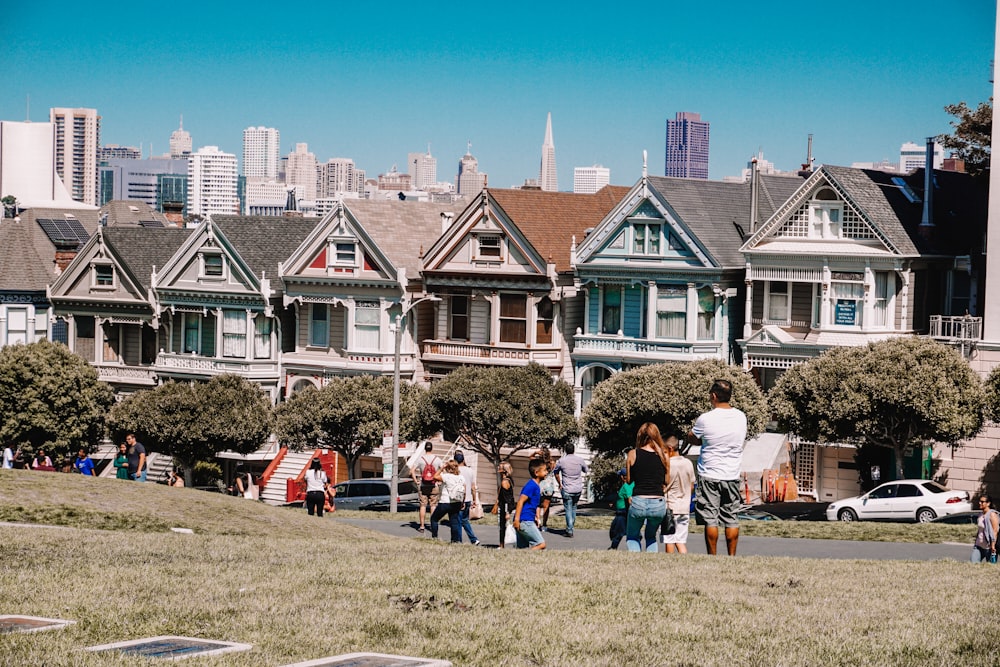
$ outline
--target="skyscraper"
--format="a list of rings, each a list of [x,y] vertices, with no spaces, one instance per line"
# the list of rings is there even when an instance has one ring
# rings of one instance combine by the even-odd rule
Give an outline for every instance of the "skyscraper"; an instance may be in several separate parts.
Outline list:
[[[691,178],[708,179],[709,149],[709,123],[701,120],[700,114],[691,112],[677,112],[674,120],[667,120],[666,127],[665,176]]]
[[[285,175],[285,183],[295,189],[297,201],[303,200],[313,202],[317,196],[318,163],[314,154],[308,151],[308,143],[296,143],[294,152],[288,154],[286,162]]]
[[[254,127],[244,129],[243,136],[243,175],[249,179],[253,178],[272,179],[277,178],[280,155],[280,133],[276,128]]]
[[[487,174],[478,172],[478,162],[476,158],[471,155],[471,142],[469,142],[466,154],[460,160],[456,180],[457,194],[469,196],[474,195],[482,190],[486,185]]]
[[[574,170],[574,181],[573,192],[577,194],[594,194],[610,183],[610,169],[599,165],[595,165],[591,167],[576,167]]]
[[[190,155],[188,159],[188,203],[187,210],[189,215],[236,214],[240,213],[240,202],[237,190],[237,161],[235,155],[223,152],[216,146],[205,146]]]
[[[183,116],[181,116],[179,129],[176,130],[171,134],[169,142],[169,156],[173,159],[184,157],[192,152],[192,139],[190,133],[183,130]]]
[[[98,200],[98,169],[97,154],[100,143],[100,117],[95,109],[79,108],[51,108],[50,113],[50,122],[54,124],[56,129],[56,171],[74,200],[91,205],[96,205]]]
[[[437,182],[436,163],[436,159],[431,155],[429,145],[426,153],[408,153],[408,172],[412,179],[412,185],[415,190],[424,190],[429,186]]]
[[[899,171],[902,173],[909,173],[915,169],[924,168],[926,159],[926,145],[922,145],[911,142],[901,144],[900,153]],[[944,159],[944,153],[942,145],[934,141],[933,158],[933,169],[941,169]]]
[[[552,134],[552,123],[551,112],[549,112],[547,118],[545,136],[542,148],[539,181],[540,190],[554,192],[558,191],[558,182],[556,166],[555,151]]]

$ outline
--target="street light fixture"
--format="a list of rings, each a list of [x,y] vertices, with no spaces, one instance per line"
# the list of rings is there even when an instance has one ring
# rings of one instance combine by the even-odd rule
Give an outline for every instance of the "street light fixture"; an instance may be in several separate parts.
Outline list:
[[[398,504],[398,496],[399,474],[398,450],[400,439],[400,377],[401,347],[403,324],[408,313],[416,306],[425,301],[442,301],[438,296],[429,295],[412,302],[402,310],[394,319],[395,325],[393,394],[392,429],[391,475],[390,490],[390,502],[389,511],[393,513],[397,512]]]

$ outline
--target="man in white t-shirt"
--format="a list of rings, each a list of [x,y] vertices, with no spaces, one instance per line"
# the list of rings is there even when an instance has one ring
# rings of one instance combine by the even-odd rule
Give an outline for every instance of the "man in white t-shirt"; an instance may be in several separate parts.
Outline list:
[[[711,555],[716,555],[720,523],[724,528],[728,554],[732,556],[736,554],[739,531],[737,512],[742,503],[740,492],[739,478],[742,457],[747,431],[747,419],[745,414],[731,405],[732,383],[726,380],[715,380],[710,390],[710,399],[713,409],[699,416],[687,437],[688,443],[701,445],[697,467],[696,514],[705,525],[705,540],[707,552]]]
[[[5,446],[3,450],[2,461],[2,469],[12,469],[13,467],[14,454],[10,446]]]
[[[428,513],[432,514],[438,505],[440,494],[439,484],[435,480],[435,475],[443,466],[441,459],[433,454],[433,444],[429,441],[424,441],[424,453],[410,466],[412,479],[418,489],[420,506],[418,514],[419,518],[418,532],[425,533],[425,521]]]

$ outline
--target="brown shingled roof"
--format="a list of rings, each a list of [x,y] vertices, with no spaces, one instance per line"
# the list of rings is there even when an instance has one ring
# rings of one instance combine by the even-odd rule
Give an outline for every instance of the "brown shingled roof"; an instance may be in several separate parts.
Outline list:
[[[574,235],[578,244],[582,241],[588,229],[595,228],[631,189],[624,186],[606,186],[595,194],[580,194],[560,192],[547,192],[536,190],[490,189],[489,193],[492,198],[521,231],[546,262],[553,261],[558,272],[570,271],[570,252]]]

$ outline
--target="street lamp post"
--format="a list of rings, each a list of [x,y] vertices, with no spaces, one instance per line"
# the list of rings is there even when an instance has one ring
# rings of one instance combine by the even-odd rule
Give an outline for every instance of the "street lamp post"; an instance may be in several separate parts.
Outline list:
[[[398,496],[399,474],[398,450],[400,439],[400,381],[401,347],[403,328],[403,324],[408,313],[421,302],[428,301],[440,301],[440,297],[429,295],[412,302],[404,308],[395,316],[394,347],[393,401],[392,416],[392,442],[390,496],[390,513],[396,513],[398,508]]]

